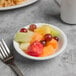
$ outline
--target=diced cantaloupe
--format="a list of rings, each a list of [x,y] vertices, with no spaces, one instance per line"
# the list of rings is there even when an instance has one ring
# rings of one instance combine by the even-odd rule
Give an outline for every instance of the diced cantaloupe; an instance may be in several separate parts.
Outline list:
[[[50,45],[47,46],[46,45],[43,49],[43,52],[41,53],[39,57],[45,57],[51,55],[53,55],[55,53],[55,49]]]
[[[48,45],[50,45],[55,49],[59,48],[58,47],[58,42],[54,39],[53,39],[46,44]]]
[[[35,42],[33,41],[38,41],[42,40],[43,36],[42,35],[38,33],[34,33],[33,37],[32,38],[31,43]]]

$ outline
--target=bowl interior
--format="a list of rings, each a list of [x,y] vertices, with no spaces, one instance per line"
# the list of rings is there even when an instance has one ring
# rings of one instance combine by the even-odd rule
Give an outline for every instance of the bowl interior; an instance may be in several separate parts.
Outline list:
[[[13,42],[14,47],[19,54],[27,58],[34,60],[44,60],[53,58],[57,56],[61,53],[63,52],[66,47],[67,43],[67,38],[63,31],[60,30],[60,29],[53,25],[49,24],[49,25],[59,31],[60,33],[59,40],[60,38],[59,42],[59,46],[56,53],[52,55],[45,57],[36,57],[30,56],[23,52],[19,47],[19,43],[17,43],[14,39]],[[40,26],[47,23],[33,23],[37,25],[38,28]],[[30,26],[28,25],[24,27],[28,28]]]

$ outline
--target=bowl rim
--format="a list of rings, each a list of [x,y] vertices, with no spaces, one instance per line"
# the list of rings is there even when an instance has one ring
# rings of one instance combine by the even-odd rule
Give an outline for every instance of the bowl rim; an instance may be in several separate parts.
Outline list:
[[[32,24],[36,24],[38,26],[38,25],[43,25],[44,24],[50,25],[51,27],[55,28],[57,30],[60,31],[61,35],[63,36],[63,45],[59,51],[54,54],[46,57],[33,57],[33,56],[31,56],[24,53],[24,55],[20,51],[23,51],[17,47],[15,46],[15,43],[18,43],[13,39],[13,45],[16,51],[21,55],[24,57],[32,60],[48,60],[48,59],[51,59],[61,54],[65,49],[67,45],[67,37],[65,34],[61,29],[54,25],[51,24],[48,24],[48,23],[32,23]],[[28,27],[28,26],[31,25],[31,24],[27,25],[23,27]],[[15,35],[14,36],[15,37]],[[19,29],[20,30],[20,29]],[[20,51],[19,50],[20,50]]]

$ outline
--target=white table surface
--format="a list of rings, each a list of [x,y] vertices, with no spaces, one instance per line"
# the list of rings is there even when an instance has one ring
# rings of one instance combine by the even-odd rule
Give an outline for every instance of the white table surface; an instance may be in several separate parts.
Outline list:
[[[15,60],[15,62],[20,69],[24,75],[25,76],[76,76],[76,25],[72,25],[66,24],[62,22],[59,16],[59,12],[60,10],[58,6],[54,3],[54,0],[41,0],[36,3],[27,7],[22,8],[14,10],[0,12],[0,39],[2,38],[4,39],[11,50],[12,51],[14,52]],[[66,34],[68,38],[68,44],[66,50],[65,48],[65,52],[54,59],[46,61],[42,61],[38,62],[34,61],[31,61],[27,59],[25,59],[17,53],[13,47],[12,41],[13,39],[13,37],[16,32],[19,28],[28,25],[26,24],[35,23],[39,23],[37,22],[49,23],[54,25],[58,27],[63,30]],[[0,60],[0,76],[16,76],[16,74],[6,65],[2,62]]]

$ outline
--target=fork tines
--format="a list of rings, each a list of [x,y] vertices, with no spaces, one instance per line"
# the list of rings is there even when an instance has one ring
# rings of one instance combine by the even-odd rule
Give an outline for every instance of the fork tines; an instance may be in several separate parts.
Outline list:
[[[23,76],[23,75],[16,65],[15,65],[13,61],[14,59],[14,57],[9,49],[6,44],[4,40],[2,39],[0,42],[0,59],[5,63],[11,67],[14,71],[15,72],[17,73],[17,76]]]
[[[10,51],[6,44],[4,40],[2,39],[0,42],[0,58],[3,59],[7,58],[9,56],[10,52]]]

